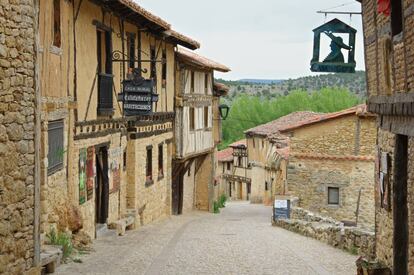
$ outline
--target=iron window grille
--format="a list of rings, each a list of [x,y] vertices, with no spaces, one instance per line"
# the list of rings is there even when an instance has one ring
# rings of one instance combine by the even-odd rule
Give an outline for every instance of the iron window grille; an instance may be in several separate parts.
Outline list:
[[[48,175],[54,174],[62,169],[64,165],[64,160],[63,162],[65,152],[64,149],[64,120],[58,120],[56,121],[52,121],[48,123]]]

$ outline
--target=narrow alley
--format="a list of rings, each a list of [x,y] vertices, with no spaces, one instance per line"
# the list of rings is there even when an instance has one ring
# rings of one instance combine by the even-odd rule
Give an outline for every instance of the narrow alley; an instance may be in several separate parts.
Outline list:
[[[255,205],[243,202],[232,202],[217,215],[197,211],[187,215],[173,217],[163,221],[145,226],[135,231],[128,231],[125,237],[107,237],[96,240],[94,244],[95,252],[82,257],[83,263],[72,263],[59,267],[56,274],[215,274],[354,274],[356,257],[326,245],[318,241],[301,236],[270,225],[271,208],[260,205]]]

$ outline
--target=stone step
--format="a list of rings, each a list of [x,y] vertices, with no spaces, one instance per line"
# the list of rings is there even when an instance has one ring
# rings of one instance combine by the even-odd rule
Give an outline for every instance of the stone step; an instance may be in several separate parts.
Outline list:
[[[62,248],[58,246],[48,245],[43,245],[42,248],[40,257],[41,261],[41,267],[44,269],[45,273],[54,273],[56,269],[60,264],[63,256]]]
[[[107,224],[96,224],[96,238],[112,237],[117,236],[117,234],[116,230],[113,230],[109,229]]]

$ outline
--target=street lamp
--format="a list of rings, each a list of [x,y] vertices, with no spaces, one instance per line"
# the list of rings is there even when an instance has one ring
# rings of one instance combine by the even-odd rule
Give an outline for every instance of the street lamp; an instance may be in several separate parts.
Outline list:
[[[227,120],[225,119],[227,118],[229,114],[230,108],[229,106],[225,104],[221,104],[219,107],[219,109],[220,115],[223,120]]]

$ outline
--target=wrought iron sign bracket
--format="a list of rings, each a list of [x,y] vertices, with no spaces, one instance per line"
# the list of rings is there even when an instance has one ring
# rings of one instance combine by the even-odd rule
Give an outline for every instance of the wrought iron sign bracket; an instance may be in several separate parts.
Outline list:
[[[120,51],[117,50],[112,52],[112,62],[129,62],[131,61],[145,63],[155,62],[160,63],[160,62],[164,64],[165,62],[166,64],[166,60],[162,59],[163,60],[153,60],[149,59],[147,60],[133,59],[132,61],[128,55],[124,54]]]

